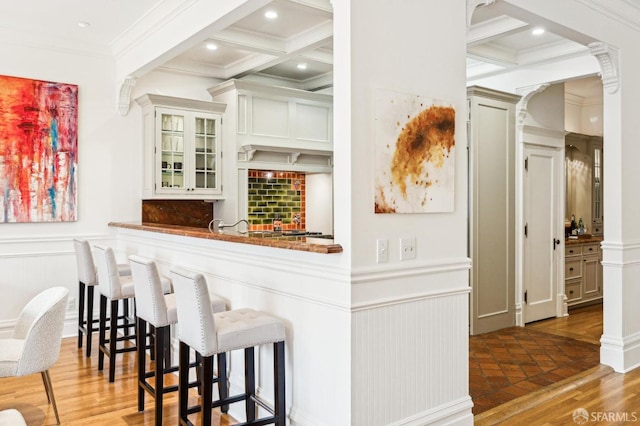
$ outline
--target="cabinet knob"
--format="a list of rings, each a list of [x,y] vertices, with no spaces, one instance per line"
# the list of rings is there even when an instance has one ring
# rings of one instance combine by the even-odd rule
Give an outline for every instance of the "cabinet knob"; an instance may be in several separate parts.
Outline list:
[[[589,251],[592,251],[593,249],[594,248],[589,248]]]
[[[571,267],[569,270],[571,272],[575,269]]]
[[[569,293],[572,294],[575,292],[572,290],[570,290]]]

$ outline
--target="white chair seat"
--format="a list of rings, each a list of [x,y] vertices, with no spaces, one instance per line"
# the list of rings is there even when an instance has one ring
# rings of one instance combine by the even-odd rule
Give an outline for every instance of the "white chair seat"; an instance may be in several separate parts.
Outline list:
[[[216,333],[218,341],[218,352],[228,352],[237,349],[256,346],[285,340],[285,329],[281,320],[263,312],[258,311],[251,309],[237,309],[229,311],[216,313],[214,315],[216,323]]]
[[[8,409],[6,410],[0,411],[0,426],[27,426],[25,420],[19,411],[15,409]]]

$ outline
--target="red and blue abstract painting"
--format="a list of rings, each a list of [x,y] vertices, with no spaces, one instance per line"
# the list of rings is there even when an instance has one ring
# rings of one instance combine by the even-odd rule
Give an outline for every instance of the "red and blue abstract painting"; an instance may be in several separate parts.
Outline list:
[[[55,222],[76,221],[77,191],[76,171],[77,167],[78,89],[77,85],[52,82],[7,76],[0,77],[0,223]]]

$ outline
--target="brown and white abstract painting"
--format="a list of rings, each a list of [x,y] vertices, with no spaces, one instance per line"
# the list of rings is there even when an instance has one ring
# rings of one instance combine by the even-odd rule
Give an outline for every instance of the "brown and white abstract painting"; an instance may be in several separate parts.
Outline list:
[[[378,90],[376,94],[375,163],[375,213],[403,213],[452,212],[454,208],[455,120],[455,109],[450,104],[423,96],[407,94],[384,90]]]

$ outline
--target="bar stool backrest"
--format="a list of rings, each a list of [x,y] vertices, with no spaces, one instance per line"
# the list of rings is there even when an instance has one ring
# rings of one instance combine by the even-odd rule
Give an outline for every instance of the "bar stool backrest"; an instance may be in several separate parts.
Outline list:
[[[98,272],[98,279],[100,283],[98,287],[103,295],[113,300],[122,298],[121,284],[115,255],[112,248],[100,245],[95,245],[95,261]]]
[[[74,239],[74,247],[76,254],[78,276],[78,280],[87,285],[94,285],[98,284],[96,268],[88,240]]]
[[[214,314],[211,307],[211,303],[206,281],[202,274],[177,268],[170,271],[175,293],[178,322],[178,336],[180,341],[191,347],[204,357],[216,354],[218,347],[216,333]]]
[[[134,255],[129,257],[136,298],[136,315],[157,327],[162,327],[170,325],[167,313],[168,309],[164,293],[160,276],[156,264],[153,260]]]

